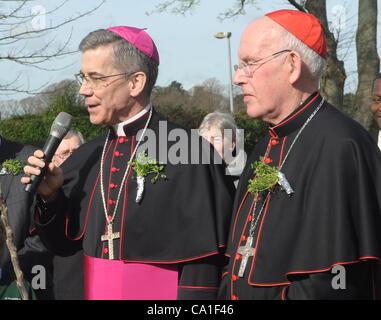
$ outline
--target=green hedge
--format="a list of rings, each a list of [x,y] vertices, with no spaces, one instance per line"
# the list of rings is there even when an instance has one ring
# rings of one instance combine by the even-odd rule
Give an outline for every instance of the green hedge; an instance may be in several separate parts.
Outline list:
[[[268,125],[263,122],[263,121],[255,119],[250,118],[245,112],[239,112],[234,115],[235,120],[238,128],[244,129],[245,143],[245,151],[249,154],[253,150],[255,146],[262,137],[265,136],[268,130]]]
[[[50,131],[51,125],[58,113],[63,111],[73,115],[73,128],[81,132],[87,141],[95,137],[104,132],[105,128],[93,125],[89,122],[87,110],[77,96],[77,89],[73,87],[67,87],[62,94],[52,96],[49,101],[49,107],[43,112],[38,114],[19,116],[14,117],[0,121],[0,134],[8,139],[26,144],[42,147]],[[165,118],[186,128],[193,129],[197,129],[207,112],[199,109],[193,108],[188,109],[180,106],[176,107],[161,107],[156,108]],[[249,153],[261,137],[265,134],[266,128],[262,121],[250,119],[244,112],[234,114],[238,127],[245,130],[245,150]]]
[[[97,126],[92,126],[89,121],[87,111],[83,104],[77,97],[76,88],[68,87],[59,95],[53,95],[49,100],[49,106],[43,113],[21,116],[17,116],[0,121],[0,134],[5,137],[11,140],[40,147],[42,147],[46,140],[49,134],[51,126],[58,113],[63,111],[73,115],[73,128],[81,132],[86,140],[89,140],[100,134],[104,131],[104,128]]]

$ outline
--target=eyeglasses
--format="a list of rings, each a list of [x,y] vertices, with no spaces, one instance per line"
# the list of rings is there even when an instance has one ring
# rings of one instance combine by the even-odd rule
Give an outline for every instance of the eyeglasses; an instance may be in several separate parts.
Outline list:
[[[54,154],[54,156],[60,158],[61,160],[65,160],[71,156],[73,154],[74,150],[69,150],[63,153],[57,154],[59,153]]]
[[[79,74],[75,74],[76,79],[80,86],[84,83],[85,83],[94,89],[97,89],[101,87],[106,87],[115,81],[110,82],[107,82],[107,79],[118,76],[126,76],[125,79],[127,79],[136,72],[124,73],[115,74],[106,76],[97,76],[91,75],[87,76],[85,75],[81,72],[77,73]]]
[[[242,63],[238,65],[234,65],[234,69],[237,73],[238,70],[242,70],[244,73],[246,77],[252,77],[256,70],[257,70],[264,64],[274,59],[283,53],[293,51],[288,49],[286,50],[282,50],[275,53],[271,55],[257,60],[253,60],[246,63],[247,62],[242,62]]]

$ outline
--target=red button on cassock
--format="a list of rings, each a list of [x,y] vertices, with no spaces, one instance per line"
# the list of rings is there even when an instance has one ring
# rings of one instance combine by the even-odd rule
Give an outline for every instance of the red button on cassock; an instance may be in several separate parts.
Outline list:
[[[112,173],[115,173],[120,171],[120,169],[115,167],[112,167],[111,169]]]
[[[279,143],[280,142],[276,139],[271,139],[271,145],[274,146],[278,145]]]
[[[266,158],[265,161],[266,164],[269,164],[273,162],[274,161],[270,158]]]
[[[108,248],[104,248],[103,252],[105,253],[103,254],[108,254]]]
[[[124,154],[118,151],[115,151],[114,153],[115,157],[120,157],[124,155]]]

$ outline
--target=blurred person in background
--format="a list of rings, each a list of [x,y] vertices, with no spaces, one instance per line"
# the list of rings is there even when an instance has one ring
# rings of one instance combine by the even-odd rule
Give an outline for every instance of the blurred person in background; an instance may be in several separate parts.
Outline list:
[[[243,145],[239,139],[241,138],[237,131],[238,128],[232,115],[228,113],[223,113],[217,111],[206,115],[202,121],[198,130],[200,135],[211,143],[220,156],[225,162],[227,166],[227,174],[231,175],[234,181],[235,186],[237,187],[239,179],[245,165],[246,159],[246,155],[243,149]]]
[[[54,300],[83,300],[84,296],[84,286],[83,284],[84,280],[83,271],[84,266],[83,253],[83,249],[67,257],[63,257],[56,255],[53,260],[53,282]],[[61,166],[73,153],[77,149],[86,142],[85,141],[80,131],[70,130],[60,144],[55,153],[53,160],[56,166]]]

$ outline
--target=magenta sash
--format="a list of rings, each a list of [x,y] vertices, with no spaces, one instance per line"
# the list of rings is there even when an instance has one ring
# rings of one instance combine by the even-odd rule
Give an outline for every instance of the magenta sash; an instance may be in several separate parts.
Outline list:
[[[178,271],[176,266],[152,264],[130,263],[118,260],[110,260],[91,257],[84,255],[84,288],[86,300],[173,300],[177,299],[178,278]]]

